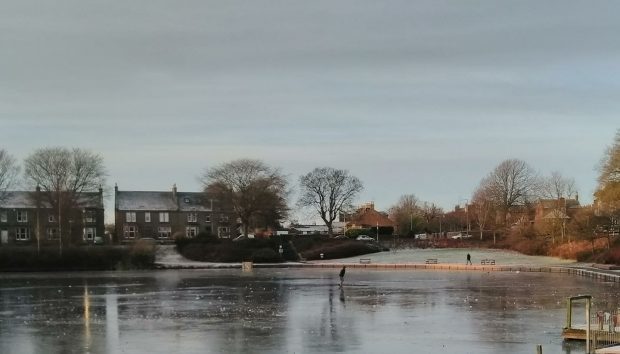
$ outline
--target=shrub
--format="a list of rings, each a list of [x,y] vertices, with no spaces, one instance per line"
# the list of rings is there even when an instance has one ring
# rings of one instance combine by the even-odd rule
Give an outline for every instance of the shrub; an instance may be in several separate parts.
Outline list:
[[[279,262],[280,258],[279,254],[272,249],[270,248],[261,248],[254,251],[253,252],[251,257],[253,261],[254,262],[258,263],[271,262]]]
[[[35,247],[0,247],[0,270],[33,270],[37,271],[54,270],[112,270],[122,268],[152,268],[154,260],[154,251],[141,248],[134,251],[130,247],[116,246],[85,246],[81,247],[68,247],[64,248],[61,255],[57,247],[42,247],[38,253]]]

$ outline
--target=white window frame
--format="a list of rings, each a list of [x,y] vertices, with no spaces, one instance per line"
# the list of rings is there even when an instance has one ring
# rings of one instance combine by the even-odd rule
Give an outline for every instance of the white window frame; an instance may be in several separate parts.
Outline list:
[[[144,221],[148,223],[152,222],[151,221],[151,213],[149,212],[145,212],[144,217]]]
[[[54,214],[49,214],[48,217],[48,222],[50,223],[54,223],[56,222],[56,218]]]
[[[58,240],[59,236],[59,232],[57,227],[51,227],[46,229],[46,236],[48,240]]]
[[[169,213],[167,212],[160,212],[159,215],[159,222],[162,223],[169,223]]]
[[[186,226],[186,237],[191,238],[193,238],[197,236],[198,234],[198,227],[196,226]]]
[[[7,223],[8,221],[8,215],[7,211],[0,211],[0,222]]]
[[[136,213],[134,212],[126,212],[126,222],[136,222]]]
[[[211,221],[211,214],[207,214],[206,216],[205,214],[205,223],[210,223]]]
[[[134,239],[137,235],[137,227],[134,225],[125,225],[124,228],[124,234],[125,238]]]
[[[187,215],[187,222],[195,223],[198,222],[198,214],[196,213],[190,213],[188,214]]]
[[[29,228],[25,227],[20,227],[16,228],[16,233],[15,237],[17,241],[26,241],[30,239],[30,232]]]
[[[96,228],[94,227],[85,227],[83,231],[83,239],[86,241],[93,241],[96,236]]]
[[[28,212],[23,210],[18,210],[16,213],[16,218],[17,222],[24,222],[22,223],[28,222]]]
[[[171,234],[171,227],[169,226],[159,226],[158,229],[158,238],[162,238],[165,239],[170,238]]]

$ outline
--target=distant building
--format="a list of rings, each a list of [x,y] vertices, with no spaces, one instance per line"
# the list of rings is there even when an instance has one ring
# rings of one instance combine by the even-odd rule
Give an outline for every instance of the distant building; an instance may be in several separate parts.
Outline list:
[[[327,235],[328,233],[328,227],[325,225],[299,225],[292,227],[293,234],[294,233],[298,235],[317,235],[315,234]]]
[[[386,213],[375,210],[373,201],[361,205],[354,214],[349,217],[347,214],[346,225],[346,229],[356,229],[375,228],[377,227],[386,229],[387,228],[391,228],[394,230],[396,223],[390,219]]]
[[[577,196],[575,199],[568,199],[564,198],[554,199],[541,199],[536,203],[535,210],[534,223],[539,224],[543,222],[566,220],[572,218],[581,207]]]
[[[49,201],[45,197],[45,193],[38,188],[34,191],[9,191],[4,193],[0,202],[0,245],[15,244],[37,244],[44,245],[58,243],[62,232],[64,242],[68,242],[72,244],[89,243],[94,242],[96,237],[103,237],[105,232],[104,217],[103,192],[101,188],[96,192],[81,193],[74,205],[62,211],[60,223],[57,208],[53,208]]]
[[[163,242],[172,240],[176,237],[194,237],[201,233],[205,233],[224,238],[229,238],[236,233],[236,222],[231,210],[224,210],[219,207],[219,203],[202,192],[178,192],[175,184],[171,191],[121,191],[115,185],[115,224],[117,237],[122,242],[130,242],[142,238],[152,238]]]

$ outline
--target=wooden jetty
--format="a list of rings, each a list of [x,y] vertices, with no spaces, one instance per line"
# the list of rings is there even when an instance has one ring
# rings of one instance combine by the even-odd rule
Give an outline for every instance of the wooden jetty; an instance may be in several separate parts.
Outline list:
[[[588,295],[579,295],[567,299],[567,307],[566,326],[563,328],[562,335],[565,340],[582,340],[586,341],[586,353],[591,353],[590,348],[597,349],[595,353],[619,353],[618,347],[612,348],[603,348],[616,345],[620,343],[620,313],[617,311],[599,311],[595,313],[591,312],[592,296]],[[585,325],[581,324],[573,325],[573,303],[579,301],[585,300]]]

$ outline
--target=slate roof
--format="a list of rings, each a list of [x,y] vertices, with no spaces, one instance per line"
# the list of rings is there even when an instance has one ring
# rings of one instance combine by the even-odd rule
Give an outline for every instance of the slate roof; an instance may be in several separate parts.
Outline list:
[[[16,208],[20,209],[31,208],[36,208],[35,196],[36,192],[30,191],[7,191],[0,200],[0,208]],[[78,202],[82,208],[92,208],[103,209],[104,207],[99,193],[95,192],[87,192],[81,194]],[[44,196],[42,196],[41,207],[45,208],[49,208],[52,206],[46,201]]]
[[[117,191],[115,201],[115,209],[122,211],[174,211],[178,210],[185,211],[210,211],[210,201],[204,199],[204,194],[199,192],[179,192],[175,201],[172,191]]]
[[[204,193],[196,192],[179,192],[177,193],[179,205],[181,211],[211,211],[211,200],[205,197]]]
[[[115,199],[115,208],[119,210],[177,210],[177,203],[173,200],[171,192],[136,191],[117,191]]]

